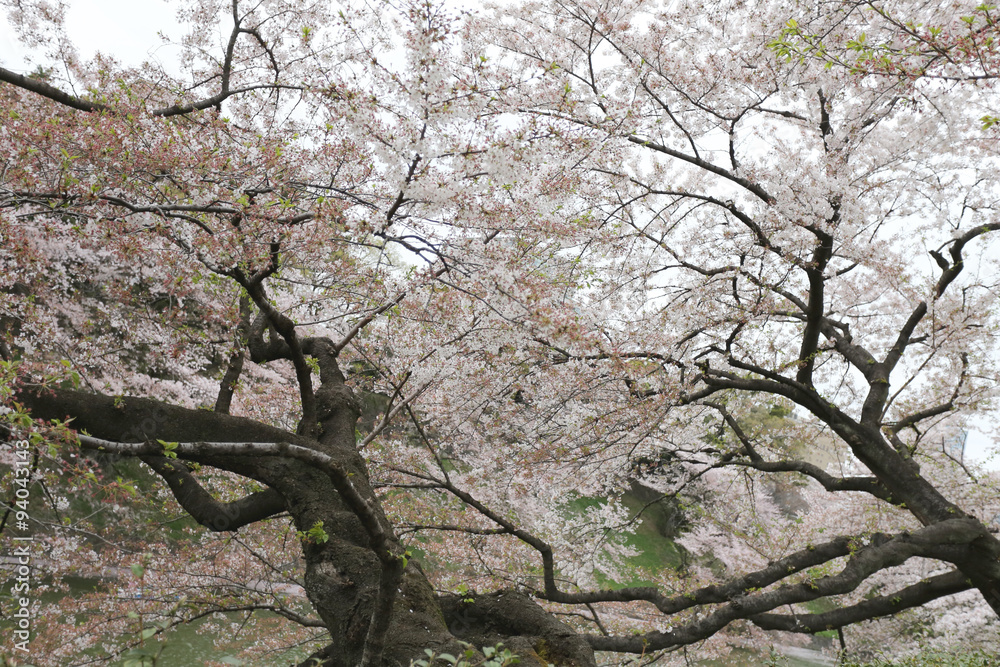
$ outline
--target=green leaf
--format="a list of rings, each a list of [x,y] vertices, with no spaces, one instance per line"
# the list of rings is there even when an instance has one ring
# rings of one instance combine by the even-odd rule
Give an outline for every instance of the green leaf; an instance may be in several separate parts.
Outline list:
[[[163,456],[167,458],[172,458],[176,459],[177,455],[176,450],[179,444],[178,442],[170,442],[158,439],[157,442],[164,448]]]

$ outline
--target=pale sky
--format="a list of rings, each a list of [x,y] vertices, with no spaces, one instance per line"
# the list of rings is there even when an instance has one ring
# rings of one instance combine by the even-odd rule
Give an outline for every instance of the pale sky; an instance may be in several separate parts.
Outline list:
[[[156,33],[161,30],[174,37],[179,37],[174,15],[177,8],[164,0],[84,0],[72,3],[67,22],[70,36],[79,47],[85,58],[100,50],[110,52],[125,58],[132,64],[136,64],[149,57],[165,58],[157,50],[162,44]]]
[[[154,58],[169,63],[171,47],[164,47],[156,32],[162,30],[174,38],[181,37],[174,16],[177,7],[166,0],[78,0],[71,3],[67,18],[67,30],[71,39],[78,47],[80,56],[85,60],[100,51],[116,56],[123,64],[138,65],[144,60]],[[9,68],[20,70],[24,68],[24,48],[17,41],[11,28],[4,19],[0,24],[0,61]]]

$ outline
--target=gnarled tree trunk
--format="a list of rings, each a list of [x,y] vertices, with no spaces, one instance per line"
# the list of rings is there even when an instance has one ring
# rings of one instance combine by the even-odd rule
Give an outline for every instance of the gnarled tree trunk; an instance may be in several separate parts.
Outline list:
[[[201,523],[215,530],[231,530],[286,510],[303,533],[319,523],[330,538],[325,542],[305,541],[302,546],[306,564],[305,587],[310,601],[330,633],[330,644],[314,656],[330,667],[355,667],[363,663],[372,619],[378,617],[377,604],[382,567],[369,532],[325,471],[301,460],[272,455],[185,455],[183,448],[179,457],[242,475],[267,485],[270,490],[232,503],[221,503],[193,489],[198,482],[177,463],[148,452],[142,457],[164,477],[185,509]],[[75,391],[28,388],[18,395],[36,419],[72,419],[72,427],[106,443],[145,443],[154,452],[156,440],[203,444],[202,451],[212,451],[212,443],[288,443],[328,454],[387,526],[388,522],[371,487],[366,465],[356,448],[354,427],[358,414],[352,391],[337,377],[317,392],[321,428],[318,439],[299,436],[247,419],[214,412],[186,409],[143,398],[118,398]],[[582,638],[523,594],[508,592],[461,601],[451,596],[437,596],[418,562],[410,560],[404,569],[394,600],[382,658],[373,664],[397,666],[425,656],[424,649],[457,654],[465,650],[459,639],[478,647],[502,642],[518,654],[522,665],[584,667],[595,665],[593,652]],[[390,536],[391,547],[400,548],[395,536]]]

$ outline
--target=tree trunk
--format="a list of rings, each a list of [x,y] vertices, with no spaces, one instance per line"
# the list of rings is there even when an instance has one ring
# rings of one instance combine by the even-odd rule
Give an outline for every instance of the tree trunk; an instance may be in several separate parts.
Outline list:
[[[330,667],[356,667],[361,661],[378,591],[381,566],[364,525],[341,498],[327,474],[301,461],[273,456],[212,456],[196,458],[198,463],[223,469],[257,480],[281,494],[298,530],[306,532],[320,521],[329,538],[324,544],[307,541],[302,544],[306,565],[305,588],[310,601],[330,632],[330,644],[317,655]],[[186,409],[143,398],[118,398],[69,390],[23,389],[18,397],[36,419],[72,419],[71,426],[94,437],[117,442],[284,442],[314,449],[331,456],[381,517],[381,506],[371,487],[365,462],[356,450],[354,430],[358,412],[351,390],[342,381],[317,391],[321,431],[316,441],[253,421],[216,412]],[[595,667],[593,653],[586,641],[523,594],[509,592],[478,598],[472,603],[458,603],[451,595],[439,599],[418,562],[409,560],[395,602],[382,665],[395,667],[425,656],[424,648],[456,654],[465,650],[459,639],[479,647],[502,642],[518,654],[524,667],[544,667],[547,663],[569,667]]]

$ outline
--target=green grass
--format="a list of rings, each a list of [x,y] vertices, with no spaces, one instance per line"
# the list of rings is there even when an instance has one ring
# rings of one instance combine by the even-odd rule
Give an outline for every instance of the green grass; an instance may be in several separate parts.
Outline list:
[[[665,519],[663,510],[654,504],[646,510],[631,530],[624,535],[625,543],[637,551],[637,555],[624,560],[632,572],[632,577],[624,577],[619,580],[610,580],[604,577],[598,576],[599,584],[613,589],[636,586],[652,586],[656,584],[645,577],[665,569],[677,570],[683,562],[683,556],[675,543],[661,533]],[[596,507],[605,503],[606,499],[580,496],[567,503],[566,508],[570,513],[581,514],[591,507]],[[646,504],[626,493],[622,502],[633,515],[643,508]]]
[[[675,542],[663,535],[664,526],[668,519],[665,509],[655,504],[648,506],[628,492],[621,500],[632,514],[644,510],[633,533],[626,540],[629,545],[639,551],[638,555],[629,559],[629,564],[641,571],[653,573],[665,569],[678,570],[685,559]],[[628,585],[648,585],[652,582],[637,582],[628,582]]]

